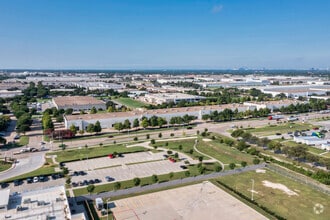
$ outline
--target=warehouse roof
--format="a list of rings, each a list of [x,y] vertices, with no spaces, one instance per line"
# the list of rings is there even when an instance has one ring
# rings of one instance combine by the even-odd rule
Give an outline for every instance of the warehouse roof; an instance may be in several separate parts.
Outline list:
[[[93,97],[89,96],[62,96],[64,97],[59,97],[53,98],[53,100],[60,108],[60,106],[73,105],[91,105],[106,104],[101,100],[99,100]]]

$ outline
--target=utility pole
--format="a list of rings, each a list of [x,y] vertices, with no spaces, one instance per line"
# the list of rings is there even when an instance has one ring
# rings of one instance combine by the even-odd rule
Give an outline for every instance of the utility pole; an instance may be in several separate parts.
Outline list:
[[[252,188],[251,193],[252,195],[251,200],[254,201],[253,195],[254,191],[254,179],[251,179],[252,183]]]

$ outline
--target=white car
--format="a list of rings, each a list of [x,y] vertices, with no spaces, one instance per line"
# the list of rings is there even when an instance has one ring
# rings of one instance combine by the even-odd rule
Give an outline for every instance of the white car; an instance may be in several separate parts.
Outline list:
[[[34,184],[35,183],[39,181],[39,178],[38,177],[34,177],[33,180]]]

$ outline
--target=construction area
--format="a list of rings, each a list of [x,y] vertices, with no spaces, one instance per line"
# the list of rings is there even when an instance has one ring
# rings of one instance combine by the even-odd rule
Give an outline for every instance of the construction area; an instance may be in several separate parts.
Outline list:
[[[267,218],[211,183],[207,181],[202,183],[178,188],[129,198],[114,201],[111,205],[111,209],[116,220],[133,219],[148,220],[152,220],[156,218],[159,220],[166,219],[185,219],[190,220],[205,219],[205,215],[209,220],[222,218],[223,220],[240,219],[252,219],[256,220],[267,219]]]

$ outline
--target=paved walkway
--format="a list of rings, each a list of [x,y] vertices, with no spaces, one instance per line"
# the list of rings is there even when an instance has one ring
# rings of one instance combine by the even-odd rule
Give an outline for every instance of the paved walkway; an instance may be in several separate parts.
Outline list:
[[[178,185],[191,183],[203,181],[214,178],[218,178],[218,177],[236,174],[244,172],[252,171],[258,169],[265,168],[267,164],[263,163],[262,164],[247,166],[248,167],[238,169],[221,172],[213,173],[205,175],[202,175],[194,177],[189,177],[187,178],[174,180],[166,182],[158,183],[150,185],[144,186],[139,186],[127,189],[106,192],[98,194],[87,195],[81,196],[76,197],[76,200],[79,201],[89,200],[93,200],[97,198],[106,198],[118,196],[122,196],[126,195],[146,192],[152,190],[158,190],[167,187],[172,187]]]
[[[222,170],[226,169],[225,168],[225,164],[219,160],[218,160],[211,156],[202,152],[197,149],[198,140],[196,138],[194,146],[194,150],[200,154],[204,155],[204,156],[208,157],[217,162],[220,163],[221,167],[222,165]]]

